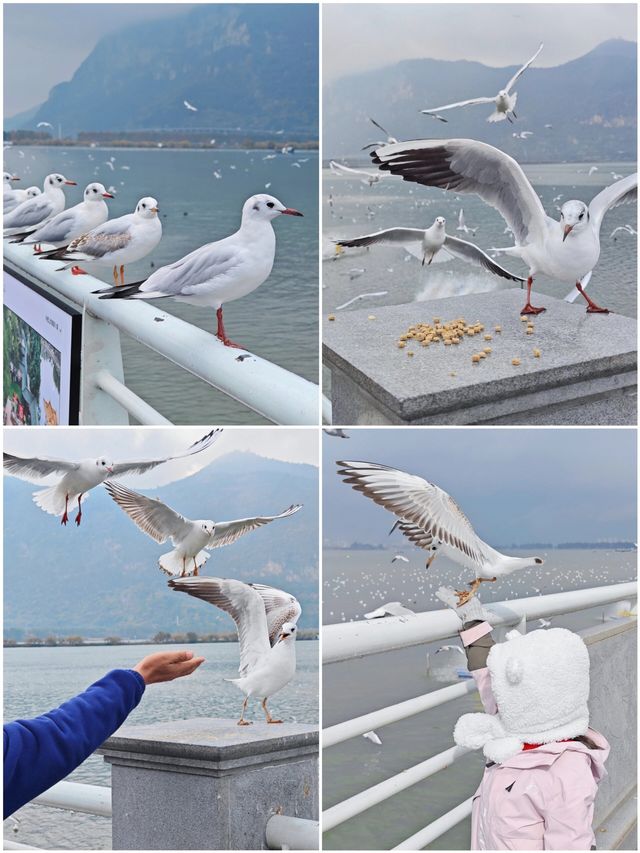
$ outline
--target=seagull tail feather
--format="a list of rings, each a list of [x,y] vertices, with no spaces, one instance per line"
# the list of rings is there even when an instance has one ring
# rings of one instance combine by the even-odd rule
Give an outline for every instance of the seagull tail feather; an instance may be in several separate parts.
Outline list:
[[[65,494],[64,490],[60,488],[59,484],[33,493],[33,500],[44,512],[54,515],[62,515],[65,509]],[[77,504],[77,495],[69,495],[68,510]],[[89,495],[87,493],[83,495],[82,501],[85,502]]]
[[[130,298],[139,292],[140,288],[144,281],[140,281],[126,285],[115,286],[95,291],[92,293],[99,294],[99,299],[115,299]]]
[[[174,576],[180,575],[183,570],[183,558],[174,550],[159,557],[159,565],[162,570],[169,575]],[[202,550],[196,555],[195,560],[198,568],[204,565],[209,556],[206,551]],[[184,567],[190,576],[193,572],[193,558],[187,558]]]

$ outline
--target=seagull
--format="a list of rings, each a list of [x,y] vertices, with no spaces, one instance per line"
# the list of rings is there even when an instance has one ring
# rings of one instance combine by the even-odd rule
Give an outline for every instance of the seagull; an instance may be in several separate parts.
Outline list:
[[[637,174],[631,175],[609,186],[596,195],[589,205],[577,200],[566,201],[561,208],[560,223],[547,216],[539,198],[520,166],[515,160],[495,147],[475,140],[452,139],[414,141],[378,149],[370,155],[381,169],[402,176],[404,180],[447,189],[460,193],[475,193],[499,211],[514,234],[515,246],[496,250],[522,259],[529,268],[527,283],[527,301],[520,314],[538,314],[545,310],[531,305],[531,288],[535,275],[542,274],[563,282],[571,282],[587,302],[587,313],[609,313],[594,303],[586,294],[582,282],[597,264],[600,253],[600,228],[606,211],[620,204],[635,201],[637,197]]]
[[[638,232],[629,224],[624,224],[626,225],[619,226],[614,229],[610,235],[610,239],[617,240],[615,235],[619,232],[627,233],[632,236],[636,236]]]
[[[329,166],[333,174],[343,177],[351,177],[359,179],[363,184],[373,186],[386,176],[348,167],[331,160]]]
[[[394,144],[399,142],[399,140],[389,134],[387,130],[383,127],[376,121],[373,118],[369,117],[369,121],[377,128],[386,136],[386,141],[380,141],[368,144],[360,150],[367,150],[368,148],[381,146],[387,144]]]
[[[434,654],[437,654],[443,652],[458,652],[464,654],[463,650],[459,646],[451,645],[443,645],[436,650]]]
[[[197,110],[199,109],[186,100],[184,100],[183,103],[187,110],[195,112],[199,111]]]
[[[538,622],[540,629],[549,628],[551,624],[551,619],[540,618]]]
[[[401,605],[400,602],[395,601],[384,604],[372,611],[363,615],[367,619],[383,618],[387,616],[392,616],[405,617],[411,615],[415,615],[414,611]]]
[[[590,176],[599,170],[597,166],[591,166],[588,172],[588,176]]]
[[[515,109],[517,98],[517,91],[510,95],[510,90],[522,74],[533,62],[544,48],[542,43],[536,52],[515,74],[509,81],[504,89],[500,90],[497,95],[490,97],[481,97],[454,103],[430,109],[420,110],[424,114],[429,115],[453,108],[481,104],[495,104],[495,110],[486,120],[492,123],[507,119],[512,123],[511,114],[516,118]]]
[[[104,199],[113,197],[101,183],[90,183],[84,190],[83,201],[76,205],[63,211],[50,219],[34,231],[30,231],[15,235],[14,243],[34,244],[36,253],[40,253],[39,244],[43,242],[59,247],[66,246],[73,240],[105,222],[108,217],[108,209]]]
[[[403,555],[399,554],[396,554],[391,561],[391,563],[393,563],[397,561],[401,561],[406,563],[410,562],[408,558]]]
[[[86,498],[89,491],[109,479],[134,474],[142,474],[166,462],[191,456],[211,447],[221,434],[222,429],[214,429],[190,446],[185,452],[164,458],[115,463],[103,456],[78,462],[46,457],[37,457],[27,458],[8,453],[3,454],[4,468],[9,474],[32,483],[41,483],[51,475],[56,475],[60,477],[55,485],[33,494],[33,501],[44,511],[53,515],[62,515],[61,524],[66,526],[68,519],[68,509],[76,500],[78,511],[75,521],[79,527],[82,518],[81,501]]]
[[[39,121],[36,126],[39,127],[48,127],[52,129],[53,129],[53,125],[51,123],[44,121]]]
[[[106,482],[105,488],[116,503],[134,522],[142,531],[161,544],[170,539],[175,549],[159,557],[159,566],[167,575],[185,577],[188,567],[193,566],[192,574],[196,576],[209,557],[208,550],[231,544],[245,534],[274,520],[291,516],[301,509],[301,505],[292,505],[277,516],[260,516],[224,522],[216,522],[212,520],[191,520],[181,515],[158,499],[151,498],[127,488],[116,482]]]
[[[377,745],[382,745],[382,741],[378,734],[372,730],[361,735],[366,739]]]
[[[510,280],[523,282],[525,279],[509,272],[494,261],[474,244],[447,234],[445,217],[437,217],[428,229],[404,228],[392,228],[355,238],[336,241],[338,246],[347,248],[377,244],[400,245],[408,252],[421,260],[423,266],[431,264],[438,255],[442,253],[440,260],[450,260],[451,256],[458,258],[474,265],[483,267],[491,273]]]
[[[346,302],[336,306],[336,311],[341,310],[347,307],[355,302],[360,301],[366,298],[385,296],[388,294],[388,291],[383,291],[379,292],[372,292],[362,293],[355,296],[346,301]]]
[[[12,182],[20,181],[20,177],[4,171],[3,176],[3,213],[6,214],[15,208],[26,198],[24,190],[16,189],[12,188]]]
[[[47,176],[44,181],[42,193],[35,197],[27,199],[18,205],[4,217],[3,225],[5,230],[5,236],[12,235],[28,229],[35,229],[46,221],[56,215],[64,209],[66,201],[62,185],[76,185],[75,181],[69,180],[60,174],[54,173]]]
[[[351,437],[342,429],[340,428],[332,428],[330,429],[323,429],[324,433],[329,436],[347,439]]]
[[[467,518],[452,497],[437,486],[420,477],[380,464],[365,462],[338,461],[338,474],[355,489],[397,516],[396,526],[416,545],[432,552],[427,569],[440,551],[455,562],[474,572],[476,578],[469,584],[470,590],[456,591],[459,607],[475,595],[481,582],[492,582],[516,570],[544,563],[541,557],[513,557],[500,553],[478,537]]]
[[[272,718],[267,706],[267,700],[291,681],[295,674],[296,666],[295,642],[297,629],[296,624],[301,614],[300,604],[292,594],[258,583],[249,584],[233,579],[191,577],[182,579],[170,579],[167,584],[175,591],[183,592],[207,602],[229,613],[236,623],[240,649],[239,678],[226,680],[236,685],[245,695],[241,715],[237,725],[244,726],[252,724],[244,718],[249,699],[254,696],[261,697],[267,724],[278,724],[283,721]]]
[[[243,206],[241,226],[234,234],[218,241],[204,245],[172,264],[159,268],[145,282],[132,284],[125,287],[96,291],[103,298],[155,299],[168,297],[197,306],[212,307],[216,310],[218,339],[226,346],[245,349],[227,338],[224,326],[222,304],[250,294],[267,280],[271,272],[275,256],[276,239],[271,220],[281,215],[302,216],[296,209],[286,207],[271,195],[259,194],[249,198]]]
[[[520,139],[525,140],[534,133],[530,131],[523,131],[519,133],[514,132],[513,134],[512,132],[512,137]]]
[[[25,200],[41,195],[42,191],[38,186],[32,186],[25,189],[10,190],[4,194],[3,201],[4,201],[3,212],[5,214],[13,210]]]
[[[84,270],[80,268],[78,264],[96,263],[100,265],[113,265],[113,277],[117,287],[119,281],[123,285],[122,290],[128,289],[124,285],[124,266],[135,262],[147,256],[160,242],[162,235],[162,226],[158,213],[158,202],[153,197],[145,197],[139,201],[134,212],[111,220],[93,229],[74,240],[66,247],[42,254],[41,258],[47,260],[61,260],[70,262],[58,270],[71,269],[72,274],[83,274]]]
[[[456,228],[457,231],[461,231],[466,234],[472,233],[471,234],[474,238],[478,227],[467,226],[465,221],[463,208],[461,208],[459,213],[458,224]]]

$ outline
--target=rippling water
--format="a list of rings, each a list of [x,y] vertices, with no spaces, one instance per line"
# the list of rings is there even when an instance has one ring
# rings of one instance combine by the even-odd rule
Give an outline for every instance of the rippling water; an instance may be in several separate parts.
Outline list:
[[[160,202],[164,236],[158,248],[147,258],[126,268],[126,281],[135,281],[148,276],[153,269],[175,260],[203,244],[227,236],[238,228],[242,204],[251,194],[267,192],[304,213],[304,218],[280,217],[274,225],[277,236],[276,259],[271,277],[255,292],[225,306],[225,325],[230,336],[253,352],[316,383],[318,379],[318,152],[302,152],[265,159],[269,151],[213,150],[26,148],[21,158],[17,148],[4,150],[5,166],[22,177],[21,185],[41,184],[44,176],[55,170],[78,182],[78,188],[67,188],[67,206],[79,202],[85,185],[96,180],[116,188],[118,196],[108,203],[111,218],[131,212],[141,197],[151,195]],[[219,392],[212,389],[141,345],[122,337],[126,384],[175,423],[261,424],[265,420]],[[208,331],[215,331],[215,311],[164,300],[161,308]],[[94,274],[111,284],[111,269],[96,267]],[[114,156],[113,169],[106,165]],[[216,180],[214,170],[223,176]]]
[[[434,564],[435,574],[425,572],[423,555],[406,549],[410,564],[390,561],[402,548],[390,551],[325,551],[323,560],[324,624],[361,619],[364,613],[383,603],[396,600],[417,611],[443,607],[434,595],[441,584],[457,586],[467,579],[460,567],[440,555]],[[464,712],[482,711],[477,693],[380,729],[381,747],[359,737],[323,751],[323,805],[324,809],[450,747],[453,723]],[[390,849],[473,794],[482,775],[483,761],[480,753],[473,753],[441,772],[356,817],[324,835],[324,849]],[[323,727],[444,687],[428,673],[438,642],[323,667]],[[497,584],[484,584],[481,591],[484,602],[636,580],[636,552],[552,550],[544,554],[545,564],[501,579]],[[465,820],[431,844],[430,849],[457,850],[469,849],[469,820]],[[602,607],[554,618],[552,626],[579,629],[602,620]]]
[[[151,645],[65,648],[17,648],[4,650],[4,720],[32,717],[45,712],[86,688],[112,668],[133,666],[148,653],[180,647]],[[148,687],[141,702],[128,718],[127,724],[142,724],[201,716],[238,717],[243,697],[237,687],[222,679],[237,677],[238,646],[235,642],[194,645],[194,651],[206,658],[206,663],[191,677]],[[104,818],[28,805],[15,814],[20,823],[16,834],[12,820],[5,822],[5,836],[17,841],[55,849],[111,849],[111,822]],[[272,711],[286,721],[313,724],[318,722],[319,693],[318,676],[318,643],[314,641],[297,641],[297,671],[294,680],[270,701]],[[68,777],[71,781],[110,786],[110,769],[101,756],[93,755]],[[259,703],[255,704],[247,718],[262,719]]]

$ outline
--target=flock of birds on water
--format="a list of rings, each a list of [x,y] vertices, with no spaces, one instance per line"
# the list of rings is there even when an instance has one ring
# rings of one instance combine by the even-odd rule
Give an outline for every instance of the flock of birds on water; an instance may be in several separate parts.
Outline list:
[[[494,146],[471,139],[426,139],[400,141],[373,119],[369,119],[387,138],[364,146],[378,170],[355,169],[332,160],[328,166],[334,175],[358,180],[370,187],[391,176],[424,186],[442,189],[444,194],[455,193],[456,199],[465,194],[475,194],[499,212],[505,221],[505,233],[512,236],[515,245],[481,248],[467,238],[475,236],[478,226],[467,226],[461,206],[456,227],[465,239],[447,232],[445,216],[437,216],[429,228],[395,227],[353,237],[334,237],[335,250],[324,254],[325,260],[338,260],[352,250],[381,245],[399,246],[420,260],[423,266],[455,257],[505,279],[526,283],[527,295],[521,315],[538,315],[547,309],[532,303],[532,289],[535,276],[543,275],[572,287],[565,300],[571,302],[582,295],[588,314],[608,314],[608,309],[599,305],[587,295],[586,289],[600,256],[600,232],[606,212],[619,205],[636,202],[637,196],[637,173],[624,177],[612,172],[613,183],[603,189],[588,203],[570,198],[557,205],[559,220],[548,216],[539,197],[517,161]],[[491,123],[517,120],[515,83],[543,51],[542,44],[496,95],[484,96],[421,110],[425,116],[447,123],[443,112],[482,104],[493,105],[494,111],[485,119]],[[526,278],[506,268],[495,259],[499,254],[518,258],[529,268]],[[615,241],[622,233],[634,237],[637,232],[630,224],[615,228],[609,237]],[[343,309],[359,299],[384,296],[386,292],[359,294],[338,308]],[[355,267],[348,273],[350,281],[364,274],[365,268]],[[534,131],[514,132],[513,137],[526,140]],[[331,194],[328,200],[330,216],[334,216],[334,200]],[[373,219],[377,212],[368,205],[366,218]],[[562,201],[563,194],[558,194],[553,203]],[[587,174],[599,171],[593,165]]]
[[[67,527],[70,511],[76,510],[75,524],[78,528],[82,523],[84,503],[93,489],[102,484],[117,505],[143,533],[160,544],[170,541],[174,549],[158,558],[158,567],[170,577],[168,585],[171,590],[187,594],[217,607],[233,617],[238,633],[240,662],[238,679],[229,679],[245,696],[238,726],[251,725],[244,717],[250,698],[260,699],[267,724],[282,723],[271,715],[266,702],[294,678],[296,667],[295,641],[301,606],[293,594],[264,584],[200,575],[199,571],[210,557],[209,551],[234,544],[241,537],[276,520],[289,518],[303,508],[296,503],[277,515],[262,515],[226,521],[207,519],[191,520],[157,498],[152,498],[121,485],[117,478],[141,475],[172,461],[195,456],[212,448],[224,432],[220,428],[212,430],[181,453],[159,458],[115,461],[104,456],[80,460],[71,460],[48,457],[27,457],[5,452],[3,460],[5,473],[36,484],[51,483],[47,487],[33,494],[34,503],[44,512],[59,517],[61,526]]]

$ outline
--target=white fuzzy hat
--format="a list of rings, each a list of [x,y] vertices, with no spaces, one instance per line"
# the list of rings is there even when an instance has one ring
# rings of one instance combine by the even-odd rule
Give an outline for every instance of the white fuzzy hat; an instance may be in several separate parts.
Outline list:
[[[498,715],[466,714],[459,719],[454,730],[454,739],[457,744],[472,749],[482,748],[487,759],[502,763],[521,751],[524,743],[544,743],[573,738],[586,733],[588,728],[589,658],[586,646],[577,634],[562,628],[553,628],[522,635],[516,631],[508,632],[505,642],[493,646],[486,661],[498,710]]]

